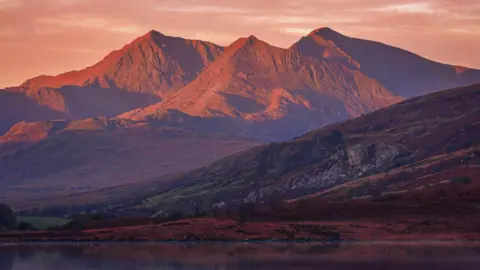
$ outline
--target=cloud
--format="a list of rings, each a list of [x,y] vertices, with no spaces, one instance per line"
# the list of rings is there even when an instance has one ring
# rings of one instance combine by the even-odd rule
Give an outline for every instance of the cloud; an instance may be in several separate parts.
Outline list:
[[[291,27],[287,27],[282,29],[285,33],[289,34],[300,35],[306,35],[311,32],[312,32],[313,29],[311,28],[299,28]]]
[[[397,4],[389,5],[372,9],[372,10],[376,11],[385,12],[408,13],[415,13],[432,14],[440,12],[441,10],[434,8],[431,3],[425,2],[421,2],[419,3],[415,3]]]
[[[312,16],[283,15],[276,14],[270,15],[264,15],[244,16],[243,19],[245,22],[252,23],[257,23],[280,24],[306,24],[325,25],[335,23],[359,23],[363,20],[357,17],[347,16],[326,16],[322,15]]]
[[[22,3],[21,0],[0,0],[0,11],[7,11],[7,10],[20,7]]]
[[[68,18],[43,18],[39,19],[40,23],[45,25],[56,26],[67,28],[84,28],[93,29],[101,31],[105,31],[117,33],[138,33],[144,29],[136,25],[129,25],[115,24],[106,19],[102,18],[84,17],[76,16]]]
[[[13,28],[7,27],[0,27],[0,37],[15,36],[16,34],[16,33]]]
[[[470,35],[474,35],[476,36],[480,35],[480,29],[476,28],[478,29],[459,28],[453,28],[448,30],[450,31],[450,32],[458,34]]]
[[[175,6],[159,6],[155,7],[156,10],[169,12],[182,13],[187,13],[214,14],[218,13],[222,14],[226,13],[235,14],[246,14],[254,12],[251,10],[241,8],[224,6],[220,6],[198,5],[177,5]]]

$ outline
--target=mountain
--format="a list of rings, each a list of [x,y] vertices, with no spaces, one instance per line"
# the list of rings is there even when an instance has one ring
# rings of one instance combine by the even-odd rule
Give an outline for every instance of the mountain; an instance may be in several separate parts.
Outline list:
[[[200,133],[183,129],[156,127],[140,124],[134,124],[113,121],[106,118],[91,118],[89,119],[72,121],[64,120],[35,122],[31,123],[22,122],[17,124],[0,139],[0,200],[19,200],[66,195],[130,183],[142,183],[160,175],[164,175],[186,171],[206,165],[227,155],[256,146],[259,142],[235,137]]]
[[[222,47],[206,42],[166,36],[156,31],[152,31],[122,48],[107,55],[103,60],[92,66],[79,71],[73,71],[55,76],[41,76],[28,80],[18,87],[0,90],[0,102],[5,102],[6,106],[0,107],[0,113],[3,117],[0,121],[0,130],[1,134],[15,123],[23,120],[27,121],[60,119],[79,119],[102,116],[111,117],[130,110],[147,106],[161,101],[162,97],[189,83],[223,51]],[[14,96],[15,102],[9,102]]]
[[[443,64],[432,61],[410,52],[391,46],[377,42],[348,37],[328,28],[318,28],[293,45],[291,49],[332,62],[341,62],[357,69],[366,75],[376,79],[396,95],[407,98],[421,95],[435,91],[468,85],[480,82],[480,71],[468,68]]]
[[[138,198],[134,202],[143,202],[134,209],[148,209],[168,211],[188,209],[193,204],[209,210],[216,204],[239,204],[247,202],[258,203],[297,198],[318,193],[340,186],[363,181],[371,187],[376,179],[385,180],[376,185],[377,188],[402,190],[399,188],[415,184],[413,179],[420,181],[421,177],[425,177],[465,165],[466,160],[474,160],[480,149],[480,137],[476,136],[480,131],[480,86],[479,84],[468,87],[439,92],[411,99],[352,120],[331,125],[309,133],[294,140],[261,146],[238,153],[220,160],[207,167],[198,169],[169,180],[171,185],[154,195]],[[425,184],[442,184],[446,178],[435,178],[436,182],[421,182]],[[355,192],[363,191],[367,186],[360,185]]]
[[[92,66],[79,71],[68,72],[57,76],[42,76],[31,79],[22,84],[23,87],[32,88],[48,87],[57,88],[68,85],[81,86],[95,86],[105,88],[113,88],[125,90],[131,92],[141,92],[155,95],[161,97],[174,90],[182,87],[191,81],[222,52],[223,48],[212,43],[167,36],[155,31],[151,31],[122,48],[107,55],[103,60]]]
[[[300,134],[324,125],[354,117],[394,104],[402,99],[393,95],[377,81],[341,63],[331,63],[307,56],[295,51],[275,47],[251,36],[238,40],[226,48],[223,54],[200,74],[194,81],[157,104],[122,114],[119,118],[141,121],[161,118],[163,115],[178,111],[191,116],[216,119],[221,118],[231,118],[234,125],[243,125],[244,133],[248,136],[263,136],[274,140],[291,138]]]

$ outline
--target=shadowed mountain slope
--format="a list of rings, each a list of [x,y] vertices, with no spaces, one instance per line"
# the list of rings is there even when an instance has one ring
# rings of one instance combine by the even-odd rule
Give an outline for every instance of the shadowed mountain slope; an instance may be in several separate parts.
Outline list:
[[[224,53],[198,76],[194,81],[160,103],[120,115],[119,117],[136,121],[154,120],[173,110],[179,111],[192,116],[212,118],[231,118],[234,124],[244,125],[243,130],[249,130],[252,136],[261,134],[274,140],[287,139],[324,125],[358,116],[395,103],[402,99],[393,95],[379,83],[357,71],[338,63],[330,63],[289,50],[274,47],[250,35],[250,37],[238,40],[226,48]]]
[[[0,135],[3,134],[14,124],[21,121],[37,121],[45,119],[56,119],[65,117],[65,114],[59,111],[54,110],[46,106],[44,106],[27,97],[22,93],[15,91],[11,88],[0,92]]]
[[[16,125],[0,140],[0,198],[12,200],[28,199],[78,193],[128,183],[140,183],[162,175],[187,171],[207,164],[225,156],[260,144],[254,141],[228,136],[205,134],[182,129],[154,127],[146,125],[138,125],[122,128],[129,123],[121,123],[102,118],[71,121],[60,120],[29,123],[22,122]]]
[[[366,75],[376,79],[396,95],[406,98],[425,94],[430,92],[473,84],[480,82],[480,71],[467,68],[443,64],[432,61],[410,52],[391,46],[377,42],[348,37],[328,28],[318,28],[292,46],[292,49],[310,55],[331,61],[345,63],[356,68]]]

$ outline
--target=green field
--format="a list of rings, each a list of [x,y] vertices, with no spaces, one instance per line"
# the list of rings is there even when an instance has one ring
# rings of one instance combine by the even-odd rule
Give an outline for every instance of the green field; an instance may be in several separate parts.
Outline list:
[[[70,220],[61,218],[49,217],[38,217],[22,216],[18,216],[17,219],[17,226],[22,222],[28,223],[29,224],[38,230],[46,230],[46,229],[58,227],[66,225]]]

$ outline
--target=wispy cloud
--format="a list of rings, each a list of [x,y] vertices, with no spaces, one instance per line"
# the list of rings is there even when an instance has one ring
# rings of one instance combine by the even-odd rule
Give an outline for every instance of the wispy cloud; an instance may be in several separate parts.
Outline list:
[[[480,26],[478,29],[460,28],[453,28],[448,31],[459,34],[470,35],[476,35],[476,36],[480,35]]]
[[[38,21],[42,24],[52,25],[69,28],[73,28],[77,27],[82,28],[86,28],[104,31],[120,33],[138,33],[144,29],[136,25],[129,25],[117,24],[113,23],[108,20],[102,18],[98,18],[88,17],[80,18],[75,16],[71,18],[43,18]]]
[[[431,3],[427,2],[422,2],[418,3],[395,4],[394,4],[371,9],[371,10],[382,12],[408,13],[415,13],[432,14],[436,13],[441,12],[441,10],[433,7]]]
[[[13,8],[17,8],[21,6],[22,2],[21,0],[0,0],[0,11],[6,11]]]
[[[100,50],[96,49],[87,48],[69,47],[54,46],[45,48],[51,51],[62,52],[73,52],[81,54],[96,54],[100,52]]]
[[[179,5],[171,6],[159,6],[155,7],[156,10],[163,11],[179,13],[185,13],[214,14],[218,13],[223,14],[227,13],[232,14],[246,14],[254,12],[251,10],[236,7],[228,6],[193,5]]]
[[[275,14],[269,15],[262,15],[244,16],[243,20],[250,23],[258,23],[281,24],[307,24],[326,25],[336,23],[359,23],[362,21],[360,18],[351,16],[324,16],[320,15],[314,16],[283,15]]]
[[[0,27],[0,37],[12,36],[16,35],[16,33],[13,28],[7,27]]]
[[[282,29],[285,33],[297,35],[305,35],[312,31],[314,29],[308,28],[299,28],[291,27],[287,27]]]

